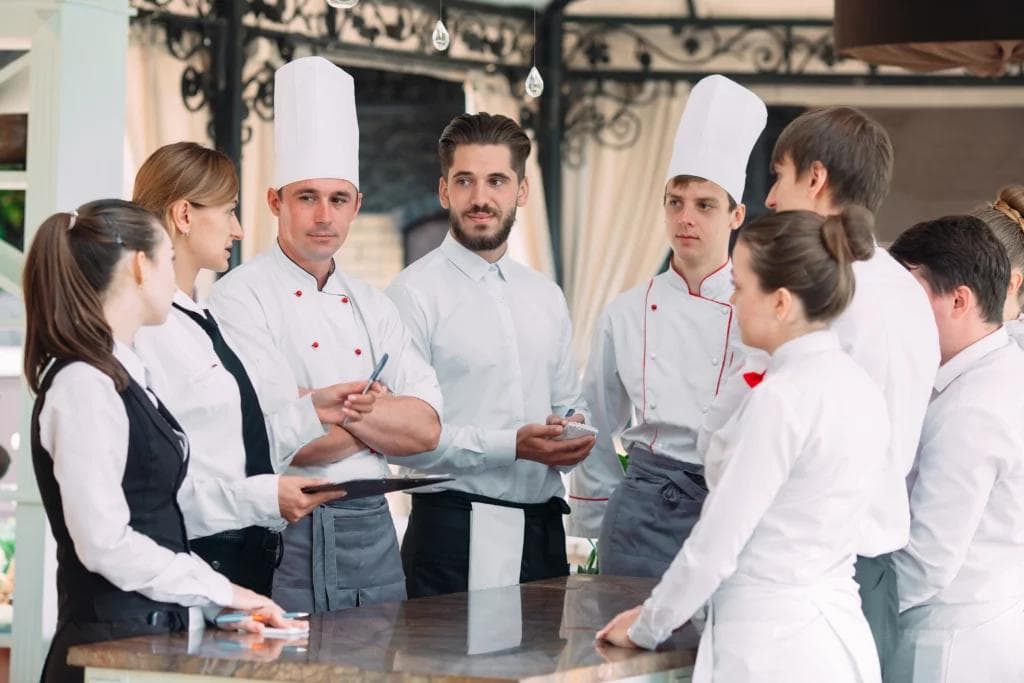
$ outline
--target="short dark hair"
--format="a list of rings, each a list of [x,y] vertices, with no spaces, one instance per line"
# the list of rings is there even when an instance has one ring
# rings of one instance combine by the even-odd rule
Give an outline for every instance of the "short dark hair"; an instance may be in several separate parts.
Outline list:
[[[872,214],[861,206],[849,206],[841,214],[827,217],[808,211],[785,211],[762,216],[742,228],[737,239],[750,249],[752,269],[757,276],[762,291],[769,292],[784,288],[792,292],[802,303],[808,321],[828,322],[839,316],[849,305],[855,290],[855,281],[852,266],[853,261],[869,259],[874,251]]]
[[[1000,324],[1010,278],[1010,264],[1005,249],[985,222],[970,215],[951,215],[929,221],[921,222],[904,231],[891,245],[889,253],[907,268],[917,268],[933,292],[942,295],[948,294],[960,286],[968,286],[978,299],[981,306],[985,322]]]
[[[531,150],[531,143],[529,138],[517,122],[505,116],[481,112],[477,114],[462,114],[456,117],[446,126],[439,139],[438,146],[442,175],[446,177],[452,165],[455,149],[461,145],[504,145],[509,148],[511,156],[511,166],[520,181],[525,177],[525,164]]]
[[[819,161],[828,170],[828,185],[833,200],[838,206],[861,205],[876,214],[888,192],[892,176],[894,154],[891,141],[884,127],[859,110],[851,107],[834,106],[809,110],[790,122],[779,136],[772,153],[772,165],[781,164],[788,156],[793,162],[798,176],[806,172],[814,161]]]

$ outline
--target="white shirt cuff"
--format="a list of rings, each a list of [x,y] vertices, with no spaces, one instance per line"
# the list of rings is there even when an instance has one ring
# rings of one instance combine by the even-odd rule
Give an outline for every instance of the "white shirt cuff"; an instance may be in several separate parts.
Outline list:
[[[489,465],[496,466],[511,466],[516,460],[517,429],[509,429],[507,430],[496,430],[487,432],[484,437],[485,447],[484,454]]]

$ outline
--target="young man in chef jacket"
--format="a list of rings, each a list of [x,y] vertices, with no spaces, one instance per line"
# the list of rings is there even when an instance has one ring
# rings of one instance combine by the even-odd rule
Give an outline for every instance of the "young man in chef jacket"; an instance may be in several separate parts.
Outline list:
[[[584,381],[584,396],[600,434],[593,452],[571,475],[570,534],[597,538],[601,574],[659,577],[664,573],[697,521],[707,490],[696,442],[700,423],[735,362],[740,339],[730,300],[733,290],[729,246],[730,234],[742,224],[746,212],[742,200],[749,154],[767,122],[766,106],[755,94],[721,75],[710,75],[691,90],[676,136],[664,194],[665,225],[672,256],[669,269],[611,301],[598,322]],[[618,434],[629,455],[629,470],[624,475],[612,438]]]
[[[331,426],[329,433],[296,452],[289,471],[336,481],[382,477],[389,473],[384,454],[397,457],[430,450],[437,446],[440,430],[441,396],[434,372],[413,347],[396,309],[382,292],[339,271],[333,258],[359,209],[358,133],[352,77],[322,57],[307,57],[283,65],[275,74],[275,182],[267,196],[270,211],[278,218],[279,232],[275,245],[216,283],[210,303],[217,317],[241,345],[274,346],[286,358],[299,387],[317,387],[341,381],[365,380],[384,354],[388,355],[373,413],[360,422],[343,427]],[[274,576],[273,596],[288,610],[318,612],[405,598],[405,585],[396,536],[388,507],[383,495],[321,505],[312,515],[288,527],[284,534],[284,557]]]
[[[568,410],[577,411],[569,420],[583,423],[585,405],[580,401],[578,371],[571,349],[572,327],[564,296],[557,283],[510,258],[507,243],[519,208],[527,203],[529,188],[524,169],[532,144],[518,123],[501,115],[461,114],[446,127],[439,140],[441,205],[449,212],[450,230],[442,245],[402,271],[388,289],[412,335],[416,348],[433,364],[443,391],[445,407],[441,440],[438,450],[401,461],[424,472],[456,475],[454,482],[413,494],[412,510],[402,550],[410,597],[496,587],[569,574],[562,516],[568,512],[560,473],[585,458],[595,443],[590,434],[558,441]]]
[[[1018,387],[1024,372],[1024,353],[1002,327],[1004,301],[1010,280],[1010,263],[1000,242],[983,222],[972,216],[950,216],[916,225],[902,234],[889,249],[921,284],[931,303],[940,338],[941,362],[925,419],[911,491],[911,528],[909,545],[894,555],[900,598],[900,633],[890,680],[918,683],[933,682],[1024,681],[1024,659],[1019,651],[1024,639],[1024,420],[1024,397]]]
[[[853,263],[856,287],[850,307],[831,324],[843,347],[879,385],[886,399],[891,431],[886,467],[877,473],[874,498],[869,508],[854,576],[860,588],[862,605],[877,645],[885,677],[897,634],[898,598],[891,553],[907,545],[910,525],[906,478],[912,466],[939,359],[938,336],[926,295],[912,276],[883,249],[877,246],[873,258]],[[838,106],[807,111],[785,127],[773,150],[772,169],[776,179],[765,202],[774,211],[809,210],[824,215],[838,215],[846,205],[862,205],[876,214],[887,193],[892,173],[893,149],[888,135],[882,126],[855,108]],[[745,367],[724,387],[702,426],[701,442],[723,425],[750,388],[741,379],[764,371],[766,359],[759,354],[748,354]]]

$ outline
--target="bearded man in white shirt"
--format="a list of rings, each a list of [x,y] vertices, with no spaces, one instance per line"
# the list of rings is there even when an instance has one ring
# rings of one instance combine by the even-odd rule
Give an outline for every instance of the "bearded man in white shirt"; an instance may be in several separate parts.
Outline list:
[[[664,224],[672,254],[668,270],[613,299],[598,320],[582,388],[599,435],[594,451],[570,476],[570,534],[597,538],[601,574],[660,577],[672,562],[697,520],[708,492],[696,438],[703,417],[732,368],[745,354],[729,300],[733,292],[729,237],[743,222],[746,208],[742,203],[748,159],[768,119],[765,104],[752,92],[719,74],[702,79],[692,90],[677,131],[663,198]],[[612,437],[619,436],[629,455],[628,471],[624,473]]]
[[[832,324],[844,350],[873,378],[885,396],[890,422],[890,443],[885,467],[876,474],[875,497],[869,506],[854,576],[860,588],[862,606],[878,648],[884,678],[898,632],[898,597],[891,553],[904,547],[909,537],[909,505],[905,479],[912,466],[939,359],[938,336],[927,298],[912,277],[883,249],[877,246],[871,259],[854,263],[856,287],[851,305]],[[845,206],[860,204],[876,214],[887,193],[892,174],[893,150],[889,136],[881,125],[854,108],[838,106],[807,111],[786,126],[773,149],[772,166],[776,179],[765,202],[774,211],[809,210],[826,216],[840,214]],[[709,434],[725,423],[749,388],[741,381],[732,381],[721,391],[702,428],[702,444]],[[766,359],[750,353],[745,370],[734,378],[764,369]]]
[[[268,207],[278,219],[278,240],[270,248],[219,281],[209,302],[217,318],[243,347],[273,348],[286,359],[297,386],[307,388],[368,378],[381,357],[389,355],[379,381],[390,390],[376,398],[374,417],[344,426],[332,425],[329,432],[300,449],[291,461],[289,473],[318,476],[333,482],[382,477],[390,473],[384,455],[402,456],[434,449],[440,430],[441,396],[434,373],[411,344],[395,308],[381,291],[336,269],[334,254],[341,248],[361,204],[358,167],[358,137],[353,78],[321,57],[307,57],[283,65],[275,75],[275,184],[267,193]],[[405,599],[405,587],[395,530],[384,495],[323,504],[284,531],[284,556],[274,576],[273,595],[289,611],[319,612]],[[281,368],[266,368],[258,372],[279,373]]]
[[[1024,421],[1024,397],[1018,387],[1024,373],[1024,354],[1002,326],[1004,300],[1010,281],[1010,263],[1000,241],[980,219],[966,216],[950,216],[919,224],[902,233],[889,250],[920,283],[930,300],[939,332],[942,363],[934,382],[934,393],[926,415],[911,492],[911,532],[908,546],[894,555],[900,594],[900,632],[891,681],[963,683],[1024,680],[1024,660],[1018,651],[1024,639]]]
[[[387,291],[399,309],[416,347],[436,371],[445,402],[440,443],[435,451],[401,460],[400,464],[431,473],[456,475],[456,481],[413,494],[412,509],[402,551],[409,595],[415,597],[502,586],[568,574],[562,516],[568,512],[559,471],[579,463],[594,445],[593,435],[557,440],[568,422],[583,422],[586,410],[579,396],[578,372],[571,351],[571,323],[563,293],[553,281],[509,258],[507,241],[514,224],[517,208],[526,204],[529,189],[524,168],[532,143],[517,123],[507,117],[482,113],[458,115],[445,129],[439,141],[441,205],[449,211],[450,231],[442,245],[400,273]]]

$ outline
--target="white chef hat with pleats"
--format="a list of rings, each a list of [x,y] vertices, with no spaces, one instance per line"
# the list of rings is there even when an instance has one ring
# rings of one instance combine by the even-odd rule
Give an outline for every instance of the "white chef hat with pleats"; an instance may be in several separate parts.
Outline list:
[[[359,134],[355,103],[354,82],[352,76],[323,57],[312,56],[294,60],[276,69],[274,86],[274,136],[275,152],[274,187],[278,188],[297,181],[312,179],[344,179],[359,187]]]
[[[763,101],[751,91],[724,76],[716,74],[705,77],[692,88],[677,130],[666,180],[682,175],[699,177],[718,184],[737,202],[742,202],[748,160],[753,147],[766,125],[768,111]]]

